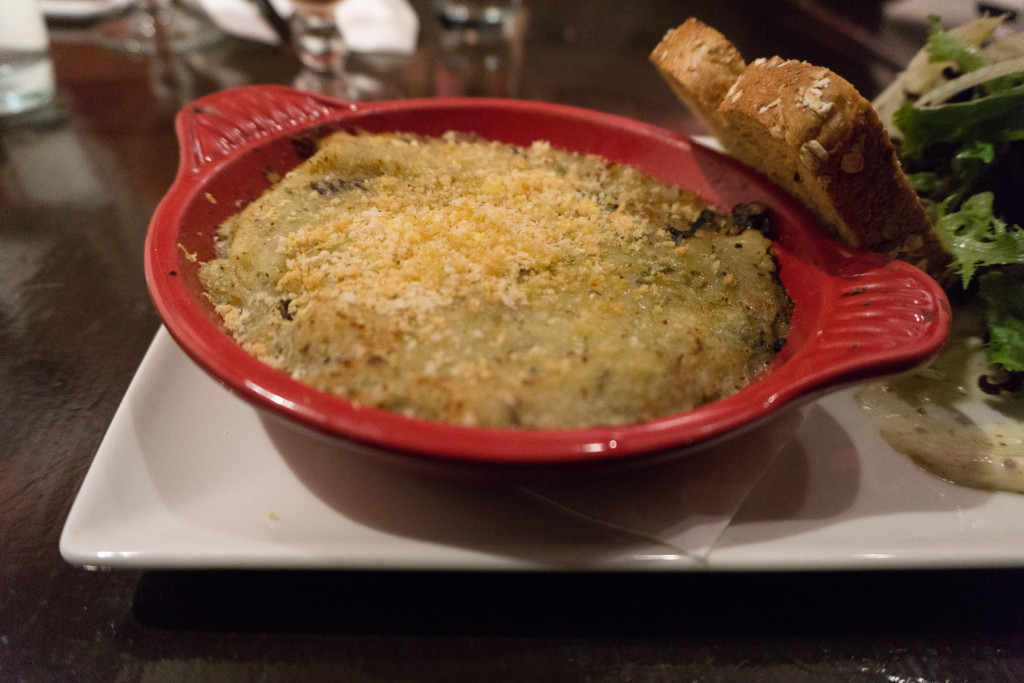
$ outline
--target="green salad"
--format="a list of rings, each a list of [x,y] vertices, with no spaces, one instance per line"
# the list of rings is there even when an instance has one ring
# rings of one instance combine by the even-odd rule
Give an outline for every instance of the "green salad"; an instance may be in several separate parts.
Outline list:
[[[981,387],[992,394],[1024,388],[1024,150],[1024,33],[1003,34],[1003,19],[989,16],[947,31],[933,17],[927,44],[873,104],[890,133],[907,175],[930,213],[940,238],[953,257],[952,265],[958,277],[950,298],[979,297],[986,310],[988,375],[981,379]]]

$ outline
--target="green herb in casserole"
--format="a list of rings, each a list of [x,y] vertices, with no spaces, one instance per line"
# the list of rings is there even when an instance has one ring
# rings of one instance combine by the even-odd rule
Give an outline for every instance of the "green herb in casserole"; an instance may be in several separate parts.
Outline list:
[[[769,239],[747,226],[764,215],[742,209],[743,220],[718,215],[693,192],[664,185],[630,167],[557,150],[540,141],[523,148],[449,134],[441,138],[337,133],[321,142],[318,152],[219,228],[218,258],[201,266],[201,279],[229,331],[252,355],[306,383],[362,404],[430,420],[497,427],[566,428],[638,422],[685,411],[732,394],[748,383],[771,360],[787,329],[789,301],[777,278]]]

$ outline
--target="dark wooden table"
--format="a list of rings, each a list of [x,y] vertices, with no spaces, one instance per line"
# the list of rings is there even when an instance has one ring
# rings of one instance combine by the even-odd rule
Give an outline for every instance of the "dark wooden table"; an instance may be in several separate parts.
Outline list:
[[[171,118],[193,97],[243,82],[291,83],[299,64],[286,50],[233,38],[185,56],[148,58],[120,54],[87,43],[89,26],[53,25],[53,54],[59,87],[57,104],[20,124],[0,123],[0,681],[503,680],[1024,681],[1024,572],[1013,569],[752,574],[579,574],[349,571],[87,571],[62,561],[57,542],[70,506],[132,376],[159,326],[143,282],[142,249],[148,218],[176,172],[177,149]],[[833,67],[871,96],[921,39],[920,28],[880,23],[876,8],[861,8],[856,16],[832,16],[810,2],[744,3],[646,2],[534,2],[519,64],[483,79],[437,54],[433,24],[426,12],[420,50],[408,60],[354,59],[352,67],[377,69],[412,97],[438,93],[501,94],[573,104],[635,117],[684,132],[700,131],[645,60],[664,31],[694,13],[729,34],[749,57],[779,53]]]

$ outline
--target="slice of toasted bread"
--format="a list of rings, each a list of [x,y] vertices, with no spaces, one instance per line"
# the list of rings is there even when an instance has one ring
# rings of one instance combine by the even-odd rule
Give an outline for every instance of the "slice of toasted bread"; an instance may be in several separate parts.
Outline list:
[[[676,94],[734,157],[763,173],[792,194],[818,217],[833,238],[855,247],[887,254],[914,264],[944,283],[949,281],[949,256],[936,235],[930,218],[903,171],[888,135],[871,105],[852,84],[826,68],[777,57],[746,63],[736,48],[718,31],[693,18],[667,33],[649,57]]]

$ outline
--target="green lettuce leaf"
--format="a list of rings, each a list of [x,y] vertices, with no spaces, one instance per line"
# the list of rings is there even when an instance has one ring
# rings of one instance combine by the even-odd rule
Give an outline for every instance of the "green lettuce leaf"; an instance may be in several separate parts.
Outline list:
[[[893,114],[893,122],[903,135],[901,156],[916,158],[931,145],[939,143],[999,144],[1016,139],[1024,139],[1024,85],[1019,85],[1003,91],[965,102],[955,102],[931,107],[916,107],[909,101]]]
[[[991,163],[995,158],[995,146],[988,142],[974,141],[973,144],[966,145],[956,153],[955,158],[959,160],[968,160],[972,159],[979,160],[984,163]]]
[[[930,62],[953,62],[961,73],[967,73],[987,66],[989,62],[978,45],[963,40],[943,29],[938,17],[930,17],[929,35],[927,46]],[[998,92],[1011,87],[1019,80],[1011,76],[1005,76],[996,78],[984,84],[983,89],[988,92]]]
[[[934,172],[925,172],[911,173],[907,175],[913,189],[922,197],[926,197],[942,187],[943,179],[940,175]]]
[[[1012,276],[1004,271],[991,271],[979,277],[979,293],[987,304],[986,311],[987,323],[990,337],[986,352],[988,364],[998,364],[1010,371],[1024,371],[1024,280]]]
[[[958,211],[945,214],[936,220],[936,229],[940,239],[954,258],[954,265],[960,274],[962,283],[966,289],[979,266],[986,266],[1024,263],[1024,231],[1015,226],[1009,227],[995,216],[992,211],[993,195],[989,191],[973,195],[965,200]]]
[[[962,72],[967,72],[980,68],[988,63],[978,47],[967,43],[952,35],[942,28],[940,21],[937,17],[929,17],[930,22],[928,43],[929,59],[934,62],[953,61]]]

